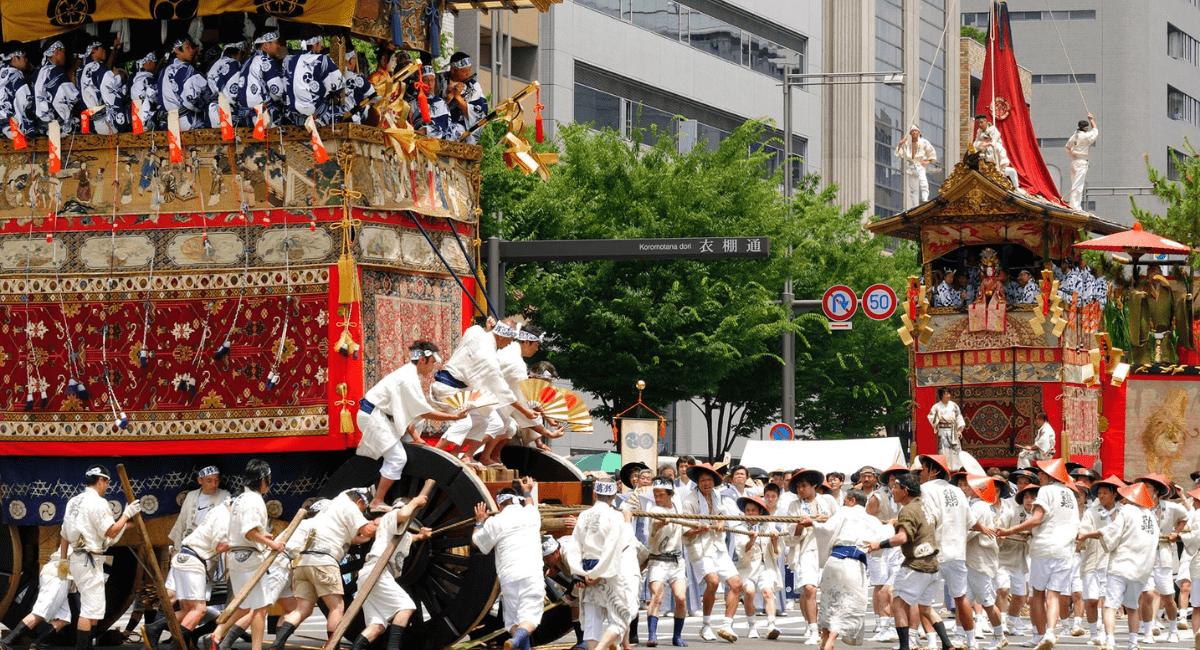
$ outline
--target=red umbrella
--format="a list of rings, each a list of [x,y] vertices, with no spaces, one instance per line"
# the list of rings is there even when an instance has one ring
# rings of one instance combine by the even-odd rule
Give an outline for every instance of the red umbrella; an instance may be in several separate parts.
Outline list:
[[[1129,230],[1074,244],[1074,248],[1093,250],[1112,251],[1123,251],[1136,258],[1148,253],[1159,254],[1177,254],[1186,255],[1192,252],[1188,246],[1180,243],[1143,230],[1142,225],[1139,221]]]

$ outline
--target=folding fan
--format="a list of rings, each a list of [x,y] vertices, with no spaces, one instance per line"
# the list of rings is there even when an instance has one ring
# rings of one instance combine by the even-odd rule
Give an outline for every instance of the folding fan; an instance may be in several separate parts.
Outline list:
[[[577,394],[565,389],[560,389],[568,408],[567,416],[563,419],[572,432],[589,433],[593,432],[593,424],[592,417],[584,401]]]
[[[540,407],[545,417],[554,420],[565,420],[569,414],[569,408],[563,394],[564,389],[557,389],[544,380],[532,378],[519,381],[520,387],[527,406],[535,409]]]
[[[480,390],[463,390],[455,393],[443,399],[441,403],[447,405],[454,411],[495,406],[499,404],[498,400],[490,394]]]

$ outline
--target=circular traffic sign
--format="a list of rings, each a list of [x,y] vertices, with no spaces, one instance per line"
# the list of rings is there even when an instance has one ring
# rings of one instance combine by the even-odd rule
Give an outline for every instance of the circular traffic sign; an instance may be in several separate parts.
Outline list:
[[[793,439],[793,431],[791,427],[785,423],[777,423],[770,428],[770,436],[772,440],[781,441]]]
[[[897,307],[897,297],[895,291],[889,286],[885,284],[875,284],[868,288],[862,296],[863,310],[867,316],[875,320],[886,320],[893,315]]]
[[[836,285],[829,288],[825,293],[822,300],[823,311],[827,318],[836,322],[847,321],[852,317],[857,309],[857,296],[850,288],[843,285]]]

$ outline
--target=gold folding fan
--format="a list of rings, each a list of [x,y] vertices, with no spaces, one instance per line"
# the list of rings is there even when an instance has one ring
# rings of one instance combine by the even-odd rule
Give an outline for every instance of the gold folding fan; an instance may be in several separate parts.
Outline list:
[[[552,420],[565,420],[569,414],[569,407],[563,393],[568,391],[557,389],[548,382],[544,380],[532,378],[519,381],[520,387],[527,406],[531,408],[540,408],[545,417]]]
[[[594,431],[592,417],[584,401],[577,394],[565,389],[560,389],[568,408],[567,416],[563,420],[572,432],[581,433],[591,433]]]
[[[475,390],[466,390],[457,392],[441,400],[441,403],[447,405],[454,411],[496,406],[499,404],[498,400],[490,394],[477,389]]]

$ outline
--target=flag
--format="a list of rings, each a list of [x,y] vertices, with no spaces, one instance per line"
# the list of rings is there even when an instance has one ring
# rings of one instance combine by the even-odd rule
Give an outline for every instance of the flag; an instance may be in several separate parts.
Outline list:
[[[1013,47],[1010,21],[1007,3],[993,2],[984,69],[977,102],[976,114],[986,114],[1000,133],[1012,167],[1018,174],[1021,188],[1032,195],[1038,195],[1053,203],[1063,205],[1060,195],[1040,153],[1021,84]]]
[[[93,109],[86,109],[81,112],[81,132],[84,134],[90,134],[91,132],[90,124],[91,118],[94,113]]]
[[[257,115],[253,129],[252,138],[259,140],[266,140],[266,134],[267,122],[268,116],[264,104],[260,104],[254,108]]]
[[[236,136],[234,130],[231,120],[231,111],[228,97],[222,92],[218,94],[218,113],[221,131],[223,140],[230,141],[234,140]]]
[[[12,135],[14,149],[19,150],[25,148],[27,145],[26,139],[19,126],[14,118],[10,118],[10,128]]]
[[[305,126],[311,135],[311,142],[316,162],[320,164],[328,161],[329,157],[318,132],[315,122],[314,117],[310,115],[305,122]]]
[[[61,155],[61,127],[57,121],[51,121],[48,126],[47,132],[48,144],[48,173],[53,174],[61,171],[62,166]]]
[[[167,126],[170,161],[173,163],[179,163],[183,161],[183,157],[181,135],[181,130],[178,109],[173,109],[168,112]]]
[[[134,100],[131,104],[131,129],[134,134],[140,134],[144,132],[143,115],[144,109],[140,101]]]

